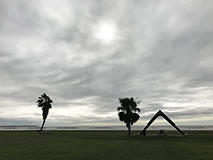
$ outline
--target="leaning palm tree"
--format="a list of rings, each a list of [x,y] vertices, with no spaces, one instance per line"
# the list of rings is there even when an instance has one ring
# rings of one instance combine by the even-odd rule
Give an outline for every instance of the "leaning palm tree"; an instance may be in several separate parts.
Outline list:
[[[48,114],[49,113],[49,109],[52,108],[51,102],[52,103],[53,101],[49,98],[51,97],[47,96],[44,92],[42,96],[41,94],[40,98],[39,96],[37,102],[36,102],[38,106],[38,107],[42,107],[43,112],[42,114],[43,118],[43,122],[41,127],[40,130],[41,132],[42,130],[44,125]]]
[[[137,108],[137,105],[142,101],[138,101],[134,100],[134,98],[130,97],[132,98],[119,98],[119,103],[120,101],[121,106],[116,109],[121,112],[118,113],[118,114],[120,121],[124,121],[122,122],[126,123],[126,127],[128,128],[128,135],[131,135],[131,125],[137,121],[140,117],[136,112],[140,112],[140,110],[141,109]]]

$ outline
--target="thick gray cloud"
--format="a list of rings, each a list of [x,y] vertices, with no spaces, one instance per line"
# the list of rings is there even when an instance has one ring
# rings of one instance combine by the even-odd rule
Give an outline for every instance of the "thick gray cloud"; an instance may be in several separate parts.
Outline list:
[[[0,110],[1,125],[26,123],[31,124],[38,124],[41,117],[40,112],[35,103],[38,96],[44,92],[48,94],[54,101],[48,120],[48,125],[113,125],[122,124],[118,121],[116,108],[119,104],[117,98],[134,96],[142,100],[140,105],[141,111],[141,119],[138,124],[145,124],[160,108],[177,121],[184,124],[210,124],[212,120],[211,116],[213,91],[212,61],[213,39],[212,19],[213,13],[213,2],[200,0],[174,1],[163,0],[159,1],[78,1],[29,1],[25,0],[17,1],[10,1],[2,0],[0,4],[0,71],[1,75]],[[102,27],[109,26],[108,30],[100,31]],[[112,31],[108,32],[111,26]]]

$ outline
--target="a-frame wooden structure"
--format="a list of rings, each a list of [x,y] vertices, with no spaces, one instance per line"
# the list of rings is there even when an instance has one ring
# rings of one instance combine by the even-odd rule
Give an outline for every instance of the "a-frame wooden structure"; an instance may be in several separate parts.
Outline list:
[[[140,135],[142,135],[146,136],[146,131],[149,126],[153,123],[158,116],[162,116],[164,119],[168,121],[168,123],[169,123],[177,130],[183,135],[185,135],[185,133],[180,130],[171,119],[167,116],[160,110],[159,110],[147,124],[144,129],[140,132]]]

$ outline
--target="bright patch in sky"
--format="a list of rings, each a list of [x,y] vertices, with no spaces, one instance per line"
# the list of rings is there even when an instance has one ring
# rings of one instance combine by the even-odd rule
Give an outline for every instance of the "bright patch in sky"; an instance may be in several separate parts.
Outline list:
[[[112,39],[113,41],[114,35],[115,30],[113,26],[109,24],[103,24],[103,26],[102,24],[98,33],[98,37],[101,41],[106,42],[110,42]]]

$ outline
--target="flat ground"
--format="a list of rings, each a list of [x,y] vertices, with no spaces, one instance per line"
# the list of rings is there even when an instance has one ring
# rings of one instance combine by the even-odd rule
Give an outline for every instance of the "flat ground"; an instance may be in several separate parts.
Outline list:
[[[48,134],[40,134],[35,131],[13,131],[9,132],[3,130],[0,134],[0,160],[73,160],[143,160],[213,160],[213,131],[199,131],[187,132],[189,136],[182,136],[176,132],[169,132],[170,135],[166,136],[156,136],[157,131],[148,131],[146,137],[142,136],[135,136],[133,135],[139,132],[134,131],[132,136],[127,136],[127,131],[52,131]],[[151,135],[155,134],[155,136]]]

